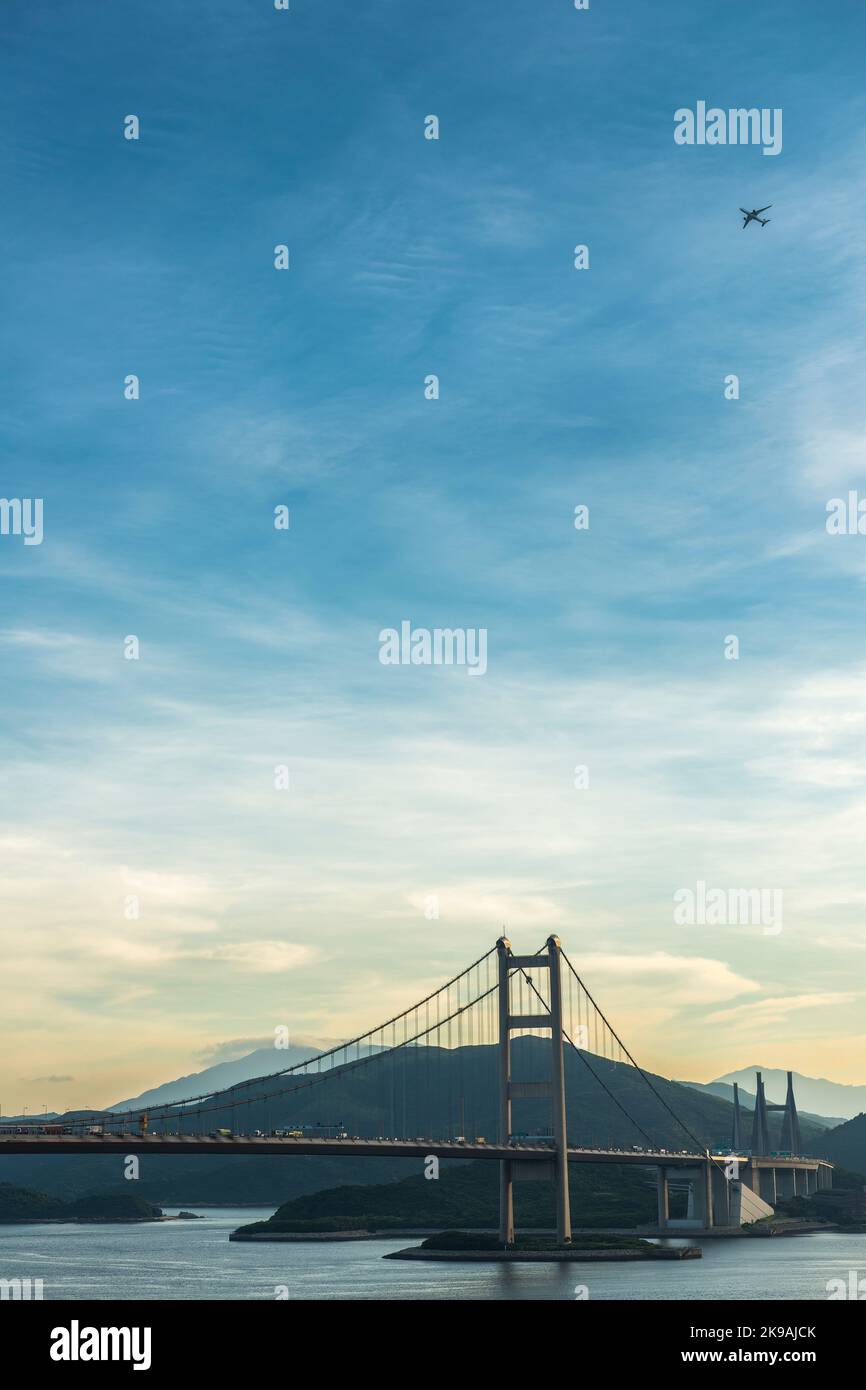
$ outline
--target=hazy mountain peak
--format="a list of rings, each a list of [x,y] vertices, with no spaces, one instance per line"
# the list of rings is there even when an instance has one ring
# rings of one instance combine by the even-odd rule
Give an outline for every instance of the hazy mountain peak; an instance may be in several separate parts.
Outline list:
[[[829,1117],[841,1117],[849,1119],[866,1110],[866,1084],[862,1085],[836,1082],[825,1078],[809,1077],[795,1071],[793,1075],[794,1094],[798,1109]],[[755,1066],[735,1070],[716,1078],[715,1083],[731,1084],[735,1082],[753,1095],[756,1085],[756,1072],[761,1071],[768,1101],[784,1104],[787,1088],[787,1073],[785,1069],[762,1066]]]

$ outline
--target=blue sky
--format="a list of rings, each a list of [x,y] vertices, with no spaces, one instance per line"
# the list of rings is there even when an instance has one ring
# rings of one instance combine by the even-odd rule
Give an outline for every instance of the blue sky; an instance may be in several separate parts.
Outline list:
[[[639,1059],[663,1072],[705,1078],[753,1062],[866,1081],[866,1036],[862,1028],[866,538],[826,535],[826,501],[866,484],[863,436],[864,18],[861,5],[626,3],[437,5],[319,3],[114,6],[4,6],[2,90],[6,345],[2,416],[3,496],[45,498],[44,544],[0,536],[0,658],[5,679],[0,774],[5,1017],[19,1030],[20,1056],[2,1059],[4,1106],[107,1103],[289,1026],[296,1037],[342,1037],[415,997],[491,945],[502,926],[527,950],[556,930]],[[381,666],[377,634],[407,618],[419,626],[486,627],[489,671]],[[674,110],[696,104],[783,108],[783,152],[674,145]],[[675,926],[672,894],[698,882],[785,891],[785,930]],[[741,229],[738,207],[771,204],[769,227]],[[275,505],[291,508],[290,532],[272,529]],[[126,374],[141,377],[141,400],[123,400]],[[573,270],[575,244],[590,246],[591,269]],[[274,765],[290,767],[289,792],[273,790]],[[291,270],[273,270],[277,243],[290,246]],[[140,637],[141,660],[123,660],[125,635]],[[140,140],[122,139],[126,114],[140,116]],[[723,399],[726,374],[740,376],[740,400]],[[579,503],[591,507],[588,533],[571,525]],[[141,920],[124,919],[126,895],[141,897]],[[440,400],[423,399],[427,374],[440,376]],[[442,123],[438,142],[422,138],[428,113]],[[590,788],[574,789],[574,765],[589,766]],[[733,632],[741,659],[722,656]]]

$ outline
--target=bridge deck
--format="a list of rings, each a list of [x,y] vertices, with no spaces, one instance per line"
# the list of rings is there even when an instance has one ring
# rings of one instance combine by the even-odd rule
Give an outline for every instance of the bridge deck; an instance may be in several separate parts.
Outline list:
[[[0,1156],[30,1154],[179,1154],[310,1155],[424,1158],[431,1155],[441,1158],[473,1158],[493,1160],[550,1161],[552,1149],[542,1144],[463,1144],[431,1139],[370,1139],[286,1138],[245,1136],[219,1137],[191,1135],[20,1135],[0,1134]],[[674,1167],[692,1167],[705,1161],[706,1154],[656,1151],[633,1152],[614,1149],[569,1148],[568,1162],[604,1163]],[[753,1160],[743,1154],[742,1163],[751,1161],[760,1167],[816,1169],[827,1161],[811,1158],[777,1158],[766,1156]]]

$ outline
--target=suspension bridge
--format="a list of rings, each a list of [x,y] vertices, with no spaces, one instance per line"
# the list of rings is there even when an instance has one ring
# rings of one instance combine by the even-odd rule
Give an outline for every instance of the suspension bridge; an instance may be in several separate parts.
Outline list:
[[[684,1090],[643,1071],[605,1015],[554,935],[532,955],[515,954],[507,937],[428,996],[371,1030],[289,1067],[219,1089],[149,1107],[66,1117],[60,1123],[0,1125],[0,1154],[266,1154],[479,1159],[500,1164],[500,1237],[508,1243],[515,1239],[514,1184],[528,1180],[549,1181],[555,1194],[557,1237],[564,1244],[571,1239],[569,1164],[584,1163],[650,1167],[656,1169],[659,1231],[739,1226],[771,1213],[778,1198],[808,1194],[832,1184],[832,1164],[800,1153],[799,1121],[790,1078],[785,1106],[768,1103],[758,1074],[750,1145],[743,1144],[743,1119],[735,1087],[730,1143],[722,1149],[697,1136],[676,1102]],[[688,1189],[687,1216],[670,1216],[670,1186]],[[784,1111],[778,1150],[770,1150],[769,1110]],[[329,1105],[341,1115],[339,1121],[311,1121]],[[592,1113],[603,1113],[607,1134],[593,1133]]]

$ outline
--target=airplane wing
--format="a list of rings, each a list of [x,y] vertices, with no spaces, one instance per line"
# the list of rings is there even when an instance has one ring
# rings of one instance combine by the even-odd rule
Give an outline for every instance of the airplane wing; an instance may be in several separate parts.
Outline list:
[[[770,210],[768,209],[774,205],[768,205],[765,207],[757,210],[758,213],[762,213],[763,211]]]
[[[741,207],[739,210],[746,216],[750,215],[747,210]]]

